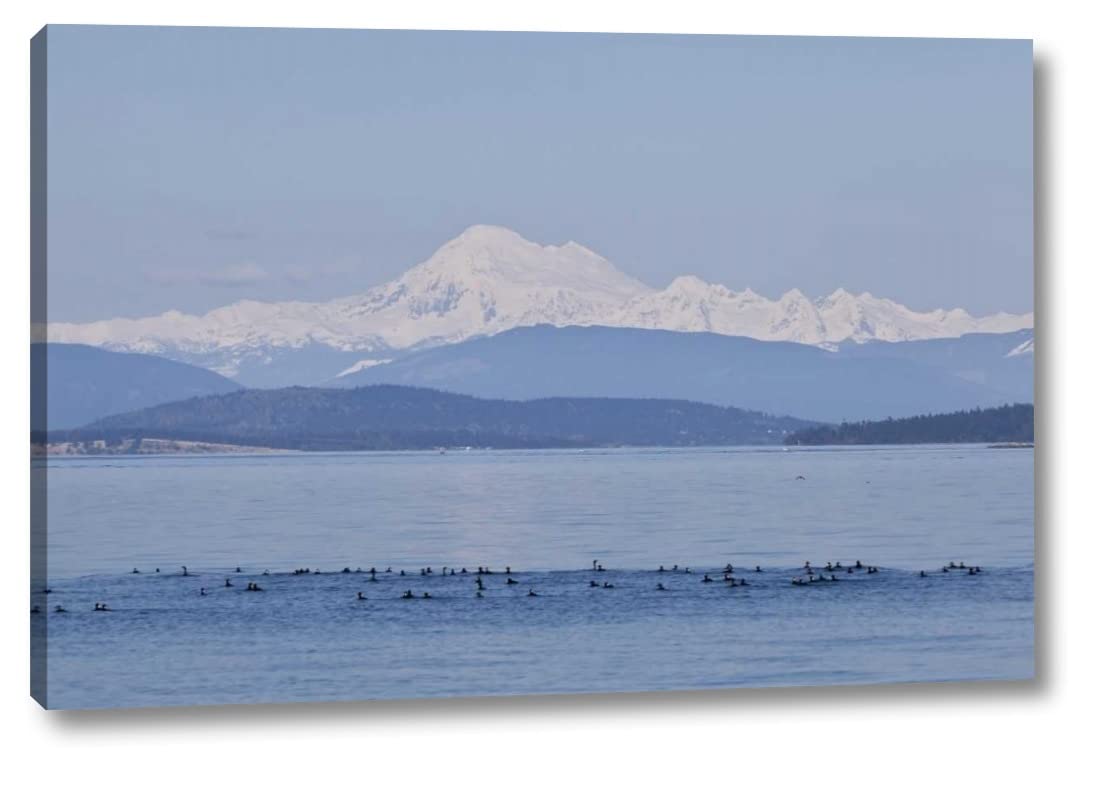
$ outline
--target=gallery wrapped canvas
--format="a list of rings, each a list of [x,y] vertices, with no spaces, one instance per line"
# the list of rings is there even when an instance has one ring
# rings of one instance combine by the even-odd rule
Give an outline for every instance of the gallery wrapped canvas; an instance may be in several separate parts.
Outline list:
[[[48,26],[32,40],[31,692],[45,708],[86,708],[1024,679],[1034,676],[1032,51],[1030,41],[131,27]]]

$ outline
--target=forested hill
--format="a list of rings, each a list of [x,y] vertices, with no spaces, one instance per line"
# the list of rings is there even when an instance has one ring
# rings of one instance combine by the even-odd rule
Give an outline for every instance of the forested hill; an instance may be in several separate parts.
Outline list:
[[[49,432],[49,442],[106,442],[109,447],[134,438],[164,439],[304,450],[380,450],[467,446],[510,448],[613,446],[677,446],[779,444],[793,431],[815,425],[809,421],[687,401],[615,398],[553,398],[525,401],[491,400],[415,387],[380,385],[351,389],[288,388],[276,390],[245,390],[224,395],[188,399],[102,419],[78,430]]]
[[[786,437],[785,443],[791,445],[921,444],[926,443],[1032,443],[1034,439],[1034,407],[1030,404],[1015,404],[1000,407],[877,421],[846,423],[836,426],[815,426],[798,431]]]

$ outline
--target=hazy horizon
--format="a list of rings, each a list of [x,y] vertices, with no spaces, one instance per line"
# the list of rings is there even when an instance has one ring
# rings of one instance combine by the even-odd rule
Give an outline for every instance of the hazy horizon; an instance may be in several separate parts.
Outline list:
[[[892,299],[916,310],[962,307],[976,315],[1033,310],[1032,54],[1030,41],[49,26],[49,319],[62,322],[145,316],[175,309],[196,314],[243,299],[320,301],[361,292],[396,277],[472,224],[502,225],[541,245],[577,241],[655,289],[684,274],[775,298],[795,287],[813,299],[841,288]]]

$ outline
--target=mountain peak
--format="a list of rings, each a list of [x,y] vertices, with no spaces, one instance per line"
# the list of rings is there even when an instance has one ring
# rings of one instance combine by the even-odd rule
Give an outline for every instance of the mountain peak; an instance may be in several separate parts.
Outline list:
[[[667,288],[666,291],[694,294],[704,294],[715,286],[694,275],[682,275],[674,279]]]
[[[508,302],[518,304],[531,300],[538,291],[546,292],[544,299],[555,299],[554,294],[573,294],[588,301],[623,301],[651,291],[645,285],[625,274],[601,256],[576,242],[568,242],[561,245],[540,245],[507,228],[489,225],[473,225],[441,247],[427,260],[402,276],[395,284],[409,292],[450,290],[452,297],[460,298],[463,293],[477,293],[484,310],[494,301],[496,310]],[[543,310],[549,306],[543,303],[539,309]]]
[[[840,286],[826,296],[823,297],[816,302],[819,304],[829,304],[845,300],[853,300],[855,296]]]
[[[784,293],[780,298],[781,303],[798,302],[807,302],[808,300],[802,291],[796,288],[792,288]]]
[[[484,224],[477,224],[469,226],[454,239],[446,245],[459,242],[479,244],[492,243],[510,243],[533,244],[513,230],[502,226]]]

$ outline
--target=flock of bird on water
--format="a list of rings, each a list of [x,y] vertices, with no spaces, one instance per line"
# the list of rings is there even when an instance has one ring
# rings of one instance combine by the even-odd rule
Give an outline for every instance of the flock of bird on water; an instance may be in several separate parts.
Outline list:
[[[839,582],[838,574],[877,574],[881,570],[875,565],[864,565],[859,559],[852,566],[830,561],[821,569],[814,568],[807,560],[799,573],[790,579],[792,586],[801,586]],[[439,576],[475,576],[475,598],[482,598],[486,587],[483,577],[497,573],[488,567],[480,566],[470,573],[466,567],[460,569],[445,567],[440,568]],[[750,587],[746,579],[733,577],[734,567],[729,563],[717,573],[722,573],[721,578],[715,578],[707,571],[700,580],[703,584],[720,582],[729,587]],[[374,566],[367,571],[345,567],[340,574],[367,574],[369,582],[379,582],[379,575],[396,575],[390,566],[379,572]],[[963,571],[972,576],[982,572],[981,567],[958,561],[942,566],[941,572]],[[692,574],[691,568],[675,565],[668,568],[660,564],[656,572],[662,574],[671,573]],[[418,596],[409,588],[401,594],[400,599],[433,598],[427,590]],[[290,575],[321,575],[320,569],[296,568]],[[589,588],[614,589],[615,584],[590,579]],[[513,576],[511,566],[505,566],[506,586],[521,584]],[[244,590],[248,592],[264,592],[265,588],[250,580]],[[105,603],[97,601],[92,610],[96,612],[109,612],[113,610]],[[420,577],[437,575],[431,567],[419,568]],[[590,570],[599,573],[607,569],[595,559]],[[181,566],[180,576],[189,577],[198,575]],[[656,591],[664,592],[670,590],[661,581],[654,586]],[[230,577],[226,577],[223,587],[230,588],[235,586]],[[52,611],[60,614],[69,611],[57,604]],[[31,607],[31,614],[41,614],[42,610],[37,604]],[[208,588],[200,586],[198,595],[208,596]],[[531,586],[526,597],[540,597]],[[357,591],[356,600],[368,600],[362,591]],[[761,574],[764,570],[756,564],[752,572]],[[917,575],[924,579],[930,575],[922,569]],[[398,570],[397,577],[407,577],[406,570]],[[140,569],[134,568],[130,574],[141,574]],[[40,591],[48,595],[53,590],[46,588]],[[270,571],[264,570],[261,576],[270,576]],[[242,574],[242,568],[236,567],[235,573]],[[153,573],[160,574],[162,569],[156,568]]]

